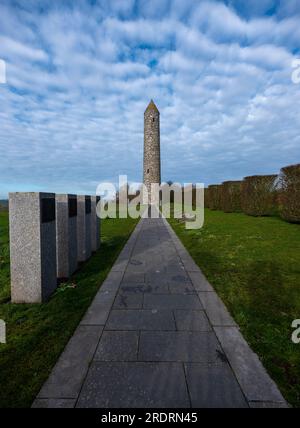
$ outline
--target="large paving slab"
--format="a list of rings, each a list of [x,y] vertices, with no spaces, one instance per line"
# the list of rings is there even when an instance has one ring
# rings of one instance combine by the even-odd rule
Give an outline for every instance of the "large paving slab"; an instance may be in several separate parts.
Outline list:
[[[138,352],[139,336],[139,331],[104,331],[94,357],[94,361],[137,361]]]
[[[122,292],[124,293],[119,293],[114,302],[113,309],[142,309],[143,305],[143,294],[141,293],[126,293]]]
[[[199,292],[199,298],[208,316],[210,321],[213,326],[236,326],[236,324],[230,315],[224,304],[215,292]]]
[[[189,407],[190,403],[185,378],[184,370],[182,365],[177,363],[169,363],[121,362],[112,362],[100,363],[96,362],[92,364],[78,401],[77,407],[82,408],[169,408]]]
[[[34,402],[32,406],[32,408],[74,408],[76,404],[76,399],[39,399],[37,398]]]
[[[183,331],[165,332],[154,331],[150,332],[141,332],[138,357],[140,361],[164,361],[199,362],[205,362],[203,363],[213,362],[217,363],[224,358],[221,348],[213,332],[201,332]]]
[[[155,309],[151,310],[144,310],[112,310],[106,324],[106,329],[111,330],[175,330],[175,323],[172,311],[170,310],[159,310]]]
[[[247,402],[232,371],[227,363],[225,363],[218,365],[210,365],[194,363],[186,363],[185,366],[187,382],[192,406],[198,408],[228,408],[237,407],[239,408],[248,407]]]
[[[211,331],[212,328],[204,311],[188,309],[178,309],[174,311],[174,313],[177,331]]]
[[[252,351],[238,329],[235,327],[214,327],[215,331],[220,342],[227,356],[229,362],[234,371],[237,378],[243,390],[245,395],[249,402],[260,403],[266,402],[273,403],[278,403],[280,406],[284,401],[278,388],[271,378],[268,375],[257,355]]]
[[[126,408],[235,407],[288,407],[275,384],[268,375],[260,361],[247,344],[225,306],[165,219],[152,219],[142,219],[129,239],[80,324],[35,401],[32,407],[67,407]]]
[[[173,310],[178,309],[199,309],[199,310],[203,308],[197,295],[184,294],[184,295],[169,294],[169,295],[164,294],[160,295],[156,294],[145,294],[144,299],[144,308],[149,309],[169,309]]]
[[[64,399],[77,398],[83,382],[88,370],[89,364],[94,354],[102,332],[102,327],[94,326],[79,326],[55,366],[50,376],[42,388],[38,395],[37,399]]]

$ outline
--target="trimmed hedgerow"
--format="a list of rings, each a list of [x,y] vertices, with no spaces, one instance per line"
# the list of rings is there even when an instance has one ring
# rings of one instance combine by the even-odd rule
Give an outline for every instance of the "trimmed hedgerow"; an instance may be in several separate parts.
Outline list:
[[[206,186],[206,188],[204,188],[204,206],[205,208],[209,208],[209,190]]]
[[[280,179],[280,188],[279,209],[280,215],[285,221],[296,223],[300,223],[300,164],[294,164],[296,165],[291,165],[281,168]]]
[[[208,188],[208,207],[212,210],[220,210],[221,208],[221,185],[209,185]]]
[[[265,216],[274,214],[276,202],[276,195],[277,175],[257,175],[253,176],[245,177],[241,185],[241,204],[243,212],[249,215],[256,216]]]
[[[222,183],[221,190],[221,209],[225,212],[240,212],[241,210],[241,185],[242,181],[226,181]]]

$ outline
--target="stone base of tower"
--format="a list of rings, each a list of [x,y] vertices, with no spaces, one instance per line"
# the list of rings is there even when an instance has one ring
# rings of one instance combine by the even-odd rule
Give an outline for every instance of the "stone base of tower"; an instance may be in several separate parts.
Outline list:
[[[146,190],[142,192],[142,203],[145,205],[155,205],[159,208],[160,198],[160,194],[159,189],[160,185],[157,183],[153,183],[150,185],[151,184],[146,184],[144,189]]]

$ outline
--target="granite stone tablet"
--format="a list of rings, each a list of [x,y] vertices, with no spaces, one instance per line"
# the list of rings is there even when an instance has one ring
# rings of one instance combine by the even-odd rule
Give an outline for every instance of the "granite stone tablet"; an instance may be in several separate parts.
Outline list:
[[[92,196],[91,199],[91,239],[92,251],[94,252],[98,250],[100,246],[100,219],[97,215],[96,209],[97,205],[100,200],[100,196]]]
[[[17,303],[38,303],[46,301],[56,288],[57,285],[56,268],[56,246],[55,195],[51,193],[40,193],[36,192],[28,193],[18,192],[9,194],[9,213],[11,280],[11,290],[12,302]]]
[[[57,259],[57,275],[58,279],[65,279],[70,277],[77,268],[77,199],[76,195],[60,194],[56,196],[56,237]]]
[[[91,255],[91,196],[79,195],[77,197],[77,250],[78,262],[83,262],[87,260]]]

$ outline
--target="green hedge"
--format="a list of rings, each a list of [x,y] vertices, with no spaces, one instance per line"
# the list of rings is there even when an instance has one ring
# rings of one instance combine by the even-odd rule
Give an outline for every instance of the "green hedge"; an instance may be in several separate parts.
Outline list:
[[[241,210],[241,185],[242,181],[226,181],[222,183],[221,190],[221,209],[225,212],[240,212]]]
[[[279,211],[282,218],[286,221],[296,223],[300,223],[300,164],[295,164],[297,165],[292,165],[281,168],[280,179],[280,188],[279,207]]]
[[[274,214],[276,206],[276,195],[277,175],[255,175],[253,176],[245,177],[241,185],[241,204],[243,212],[249,215],[256,216],[265,216]]]
[[[221,185],[209,185],[208,188],[208,207],[213,210],[221,210]]]

